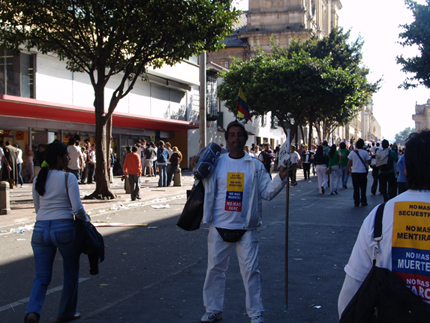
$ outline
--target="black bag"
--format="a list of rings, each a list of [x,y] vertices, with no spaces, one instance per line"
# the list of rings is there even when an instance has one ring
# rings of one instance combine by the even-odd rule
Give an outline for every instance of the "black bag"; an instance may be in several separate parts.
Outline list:
[[[410,323],[414,322],[421,323],[426,323],[430,322],[430,306],[408,288],[404,284],[399,278],[388,269],[382,268],[376,266],[376,259],[374,259],[372,268],[360,287],[343,312],[340,319],[339,323],[374,323]],[[375,219],[374,232],[374,240],[378,241],[382,240],[382,219],[384,206],[384,202],[378,208]]]
[[[187,231],[191,231],[199,229],[203,216],[204,191],[204,187],[202,181],[199,181],[198,185],[194,185],[189,195],[181,215],[177,223],[177,226]]]
[[[218,232],[224,241],[227,242],[234,243],[240,241],[243,235],[245,234],[246,230],[234,230],[228,229],[216,228]]]

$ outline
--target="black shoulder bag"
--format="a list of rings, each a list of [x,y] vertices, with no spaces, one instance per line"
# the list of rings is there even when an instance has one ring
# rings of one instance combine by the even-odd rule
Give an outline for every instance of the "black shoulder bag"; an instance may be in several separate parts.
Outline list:
[[[193,186],[191,191],[187,192],[187,200],[183,210],[179,219],[176,225],[186,231],[193,231],[199,229],[203,217],[204,195],[204,189],[203,182],[200,180],[198,184]]]
[[[373,265],[370,271],[360,287],[343,312],[339,322],[342,323],[402,323],[426,323],[430,322],[430,306],[414,293],[394,274],[390,270],[376,266],[376,257],[379,252],[379,243],[382,239],[382,220],[385,202],[378,207],[375,219],[374,230],[374,239],[377,243],[374,248],[374,254]]]

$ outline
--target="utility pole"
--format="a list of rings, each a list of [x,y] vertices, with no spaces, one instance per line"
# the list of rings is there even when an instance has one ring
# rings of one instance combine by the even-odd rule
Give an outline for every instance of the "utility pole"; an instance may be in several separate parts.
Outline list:
[[[199,149],[200,149],[206,146],[206,108],[206,52],[202,52],[200,55],[200,89],[199,94],[200,92],[199,119]]]

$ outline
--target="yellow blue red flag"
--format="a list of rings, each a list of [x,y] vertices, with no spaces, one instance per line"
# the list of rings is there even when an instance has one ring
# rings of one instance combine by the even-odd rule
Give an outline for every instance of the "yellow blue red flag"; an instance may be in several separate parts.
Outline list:
[[[246,119],[251,121],[251,117],[247,103],[243,92],[241,88],[240,87],[237,99],[237,101],[238,117],[241,118],[246,118]]]

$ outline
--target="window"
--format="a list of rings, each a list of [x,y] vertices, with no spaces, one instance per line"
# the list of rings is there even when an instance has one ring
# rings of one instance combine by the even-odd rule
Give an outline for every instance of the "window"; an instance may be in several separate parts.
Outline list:
[[[35,56],[34,54],[16,53],[12,51],[6,50],[4,51],[0,51],[0,94],[3,94],[30,98],[34,98],[34,64]]]
[[[206,93],[207,105],[208,115],[212,116],[216,116],[218,115],[217,102],[217,74],[208,72],[207,75],[207,89]]]
[[[272,114],[271,121],[271,128],[273,129],[277,129],[278,127],[278,125],[279,121],[277,117]]]

